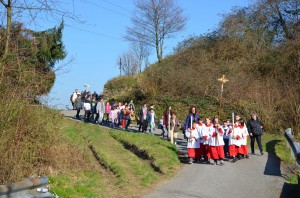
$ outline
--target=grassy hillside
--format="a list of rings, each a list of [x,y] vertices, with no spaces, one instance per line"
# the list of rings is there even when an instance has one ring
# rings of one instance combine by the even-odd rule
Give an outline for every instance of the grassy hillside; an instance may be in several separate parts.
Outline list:
[[[217,79],[224,75],[230,80],[224,85],[223,99],[225,118],[230,115],[226,114],[227,108],[244,114],[244,117],[249,118],[250,113],[254,111],[258,112],[260,118],[264,121],[266,129],[276,133],[291,126],[296,135],[300,130],[300,72],[299,68],[300,40],[299,18],[300,11],[286,13],[289,7],[293,5],[293,1],[259,1],[245,8],[237,8],[223,18],[223,20],[214,31],[205,35],[194,36],[183,41],[178,44],[173,54],[167,57],[160,63],[156,63],[148,67],[139,75],[112,79],[104,87],[105,94],[110,100],[112,95],[114,99],[128,102],[132,98],[141,103],[156,104],[166,106],[170,101],[178,109],[180,114],[186,114],[189,105],[196,104],[203,114],[215,115],[221,90],[221,85]],[[278,17],[278,13],[274,13],[271,7],[278,6],[285,15],[285,19],[288,23],[285,29],[293,34],[288,37],[279,23],[274,29],[270,28],[276,23],[272,20]],[[135,79],[136,83],[132,87],[129,79]],[[125,88],[130,86],[130,90],[124,92]],[[212,100],[201,106],[204,101]],[[263,13],[267,10],[272,10],[270,13]],[[181,109],[184,105],[186,109]]]
[[[152,135],[112,130],[80,122],[64,119],[62,135],[77,151],[82,160],[80,164],[80,168],[65,170],[58,173],[51,174],[51,191],[61,197],[128,197],[139,196],[146,192],[150,188],[163,180],[169,178],[178,171],[181,166],[178,159],[176,147],[158,137]]]

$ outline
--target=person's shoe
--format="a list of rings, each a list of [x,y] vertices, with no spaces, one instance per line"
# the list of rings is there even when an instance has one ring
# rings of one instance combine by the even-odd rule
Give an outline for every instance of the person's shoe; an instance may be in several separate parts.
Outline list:
[[[252,158],[248,155],[246,155],[246,158],[248,159]]]
[[[211,160],[208,162],[212,165],[216,165],[216,162]]]
[[[237,158],[235,156],[232,161],[232,162],[236,162],[237,160]]]
[[[222,160],[221,159],[219,165],[222,166],[224,165],[224,161]]]
[[[252,155],[256,155],[253,151],[251,154]]]
[[[193,159],[191,157],[189,160],[189,164],[193,164]]]
[[[261,152],[261,156],[262,155],[265,153]]]

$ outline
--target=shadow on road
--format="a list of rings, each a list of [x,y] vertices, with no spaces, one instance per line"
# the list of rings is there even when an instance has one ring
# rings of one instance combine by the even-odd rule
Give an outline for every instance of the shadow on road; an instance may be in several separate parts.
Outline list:
[[[280,176],[280,177],[282,176],[280,168],[280,158],[279,158],[274,154],[275,152],[275,145],[281,140],[273,140],[266,143],[266,149],[268,153],[267,163],[266,164],[264,172],[265,175]]]
[[[267,143],[266,144],[266,149],[268,153],[268,155],[267,162],[265,167],[264,174],[265,175],[277,176],[287,178],[287,175],[282,174],[280,167],[281,167],[281,161],[279,157],[274,154],[275,152],[275,147],[278,142],[282,142],[279,140],[273,140]],[[299,197],[300,190],[296,188],[298,188],[298,185],[294,184],[290,184],[285,182],[282,189],[280,197],[283,198],[294,198]]]

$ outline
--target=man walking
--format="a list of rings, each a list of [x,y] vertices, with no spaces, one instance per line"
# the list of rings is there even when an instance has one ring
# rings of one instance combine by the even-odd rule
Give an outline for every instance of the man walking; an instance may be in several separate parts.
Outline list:
[[[76,110],[76,108],[74,104],[75,104],[75,103],[76,98],[77,100],[78,94],[80,94],[76,88],[75,90],[72,94],[70,99],[72,106],[73,110]]]
[[[100,98],[100,99],[97,104],[97,119],[96,119],[100,125],[103,125],[103,122],[105,110],[105,105],[103,99],[104,98]]]
[[[263,132],[263,125],[262,121],[257,118],[257,113],[252,113],[251,117],[252,118],[248,121],[247,126],[251,141],[251,150],[252,154],[255,154],[254,150],[254,146],[255,140],[256,138],[257,143],[261,153],[262,156],[263,154],[263,152],[261,140],[261,136]]]

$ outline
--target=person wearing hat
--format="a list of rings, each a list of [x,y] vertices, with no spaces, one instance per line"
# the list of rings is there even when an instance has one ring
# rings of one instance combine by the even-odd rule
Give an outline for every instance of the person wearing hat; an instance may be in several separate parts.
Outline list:
[[[255,153],[254,148],[255,139],[256,140],[260,151],[261,155],[263,155],[263,152],[261,140],[261,136],[263,132],[263,122],[257,118],[257,112],[256,114],[255,112],[251,114],[251,119],[247,122],[247,126],[251,141],[251,152],[254,156]]]

